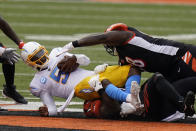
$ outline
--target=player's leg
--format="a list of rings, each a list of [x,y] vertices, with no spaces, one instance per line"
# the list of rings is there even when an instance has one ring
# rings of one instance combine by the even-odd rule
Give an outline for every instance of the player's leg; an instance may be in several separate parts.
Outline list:
[[[172,83],[177,91],[184,97],[186,97],[186,104],[187,102],[186,107],[186,115],[191,116],[195,113],[194,106],[195,97],[196,89],[196,77],[187,77],[189,78],[182,79],[177,81],[173,83]],[[190,92],[191,91],[193,92]]]
[[[159,95],[164,99],[167,99],[168,101],[168,103],[173,103],[171,104],[175,105],[177,111],[184,112],[186,115],[191,116],[194,114],[194,108],[192,108],[194,104],[195,98],[193,93],[191,92],[186,93],[186,95],[184,97],[176,90],[174,86],[165,79],[161,74],[157,73],[149,80],[149,85],[156,85],[154,86]],[[183,85],[178,85],[181,86]],[[167,105],[166,103],[165,106]]]
[[[27,100],[23,99],[25,98],[19,94],[16,90],[16,86],[14,84],[14,79],[15,69],[15,65],[11,65],[3,62],[2,65],[2,69],[4,74],[6,85],[3,85],[4,89],[3,90],[3,94],[8,97],[12,98],[14,100],[18,103],[26,104],[28,103]]]
[[[161,118],[161,111],[162,105],[161,103],[162,101],[159,93],[156,91],[154,83],[149,83],[149,80],[147,81],[142,85],[140,93],[140,98],[143,104],[144,104],[145,110],[144,115],[147,120],[157,120],[157,121],[161,120],[162,116]]]
[[[27,104],[27,102],[24,98],[24,97],[19,94],[16,90],[16,86],[14,84],[15,67],[14,63],[13,65],[8,64],[3,58],[2,60],[0,56],[0,61],[2,64],[2,69],[3,71],[6,84],[7,85],[3,85],[4,89],[3,90],[3,94],[8,97],[12,98],[14,100],[19,103],[26,104]],[[3,47],[3,46],[0,42],[0,46]]]
[[[160,95],[161,93],[162,97],[165,97],[169,99],[174,104],[182,111],[183,111],[184,107],[183,105],[184,101],[184,97],[180,95],[171,83],[168,82],[170,81],[168,81],[159,73],[155,73],[150,80],[150,83],[154,84],[156,89],[159,93]]]
[[[106,118],[115,119],[120,118],[120,110],[121,112],[120,104],[119,102],[109,97],[106,93],[107,92],[102,92],[101,94],[100,92],[102,105],[100,108],[100,113],[102,117],[102,118]]]

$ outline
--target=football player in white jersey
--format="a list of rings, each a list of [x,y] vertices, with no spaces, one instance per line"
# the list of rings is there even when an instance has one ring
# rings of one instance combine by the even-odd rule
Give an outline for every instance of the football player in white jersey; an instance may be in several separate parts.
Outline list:
[[[38,70],[30,84],[30,89],[32,94],[40,98],[43,103],[46,107],[41,107],[40,114],[44,116],[54,116],[58,114],[58,112],[62,112],[70,102],[74,95],[82,99],[89,100],[100,97],[98,93],[89,85],[88,81],[96,76],[96,72],[78,68],[70,73],[66,73],[59,70],[57,66],[60,61],[66,56],[72,57],[75,56],[79,65],[87,66],[90,62],[90,59],[86,56],[82,54],[76,54],[74,55],[67,52],[61,55],[57,56],[57,53],[61,52],[62,48],[54,48],[51,52],[49,56],[47,50],[37,42],[28,42],[22,47],[21,52],[21,56],[24,62],[35,69]],[[128,65],[124,66],[115,66],[107,67],[106,71],[99,76],[100,81],[107,78],[112,82],[115,86],[120,87],[124,86],[128,77],[129,71],[131,67]],[[59,97],[67,99],[64,105],[57,109],[54,101],[53,96]],[[132,98],[129,92],[123,95],[126,97],[120,98],[116,98],[122,101],[126,101],[130,102]],[[135,96],[136,104],[140,100],[136,100],[139,96]],[[138,75],[137,78],[140,82],[140,78]],[[110,75],[110,73],[116,74],[118,75]],[[120,79],[119,76],[123,76]]]

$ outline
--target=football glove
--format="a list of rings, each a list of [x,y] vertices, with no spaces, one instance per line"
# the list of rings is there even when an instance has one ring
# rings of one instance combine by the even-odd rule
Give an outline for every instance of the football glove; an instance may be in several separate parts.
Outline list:
[[[90,82],[88,82],[91,87],[94,88],[94,89],[97,93],[100,89],[104,88],[103,87],[100,81],[99,80],[99,75],[97,75],[93,77],[88,81]]]
[[[71,42],[67,44],[62,48],[62,50],[55,56],[57,57],[64,53],[65,53],[72,50],[73,49],[74,49],[73,43]]]
[[[4,52],[3,52],[1,57],[3,58],[1,59],[5,59],[10,65],[12,65],[17,62],[18,62],[18,61],[20,57],[21,56],[16,53],[16,51],[15,53],[16,49],[10,48],[5,48]]]
[[[136,107],[132,104],[131,103],[123,102],[120,107],[121,107],[121,109],[120,114],[122,118],[127,116],[128,114],[132,114],[136,111]]]
[[[94,69],[94,72],[97,74],[101,73],[105,71],[108,65],[109,64],[105,64],[104,62],[104,64],[96,66]]]
[[[71,56],[66,56],[68,55],[64,56],[64,58],[57,64],[57,68],[58,67],[60,71],[67,73],[68,73],[72,72],[78,68],[79,64],[77,63],[77,59],[75,55]]]

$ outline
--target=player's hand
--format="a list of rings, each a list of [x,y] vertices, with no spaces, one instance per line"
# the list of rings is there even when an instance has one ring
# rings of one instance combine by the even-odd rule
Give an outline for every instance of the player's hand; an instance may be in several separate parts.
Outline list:
[[[39,110],[40,116],[48,116],[49,114],[47,106],[42,106],[38,108],[40,109]]]
[[[64,58],[57,64],[57,68],[58,67],[60,71],[67,73],[68,73],[72,72],[78,68],[79,64],[77,63],[77,59],[75,55],[71,56],[64,56]]]
[[[132,114],[136,111],[136,107],[132,104],[131,103],[123,102],[121,105],[121,110],[120,114],[122,118],[127,116],[128,114]]]
[[[97,93],[100,89],[104,88],[103,87],[100,81],[99,80],[99,75],[97,75],[93,77],[89,80],[88,84],[89,82],[90,87],[94,88],[94,89]]]
[[[18,61],[20,57],[21,56],[16,53],[16,51],[15,53],[16,49],[10,48],[5,48],[5,51],[3,52],[1,57],[7,61],[10,65],[12,65],[17,62],[18,62]]]
[[[105,64],[104,62],[104,64],[96,66],[94,69],[94,71],[96,74],[101,73],[105,71],[108,65],[109,64]]]
[[[70,43],[66,44],[62,49],[56,56],[57,57],[63,54],[64,53],[65,53],[72,50],[73,48],[74,50],[74,47],[71,41]]]

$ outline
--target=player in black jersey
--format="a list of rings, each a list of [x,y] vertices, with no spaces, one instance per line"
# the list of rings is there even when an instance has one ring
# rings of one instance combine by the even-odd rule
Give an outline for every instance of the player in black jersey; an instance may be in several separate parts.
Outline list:
[[[16,86],[14,84],[15,66],[15,62],[17,62],[18,61],[20,57],[19,55],[15,53],[15,49],[11,48],[6,48],[1,42],[0,45],[0,63],[2,63],[2,68],[4,75],[6,84],[4,85],[3,94],[8,97],[12,98],[14,100],[18,103],[27,104],[27,102],[24,98],[24,97],[19,94],[16,90]],[[21,41],[13,30],[7,22],[0,16],[0,28],[6,36],[10,38],[13,41],[19,46],[23,44],[23,42]]]
[[[155,38],[144,33],[134,28],[129,27],[125,24],[121,23],[117,23],[110,26],[104,33],[100,34],[91,35],[72,42],[64,46],[64,51],[67,51],[77,47],[89,46],[93,45],[102,44],[106,47],[107,52],[113,55],[119,55],[119,64],[123,65],[128,64],[135,65],[133,66],[138,67],[144,71],[151,72],[159,72],[164,75],[164,77],[171,82],[188,77],[192,76],[196,76],[196,46],[190,45],[175,41],[159,38]]]

